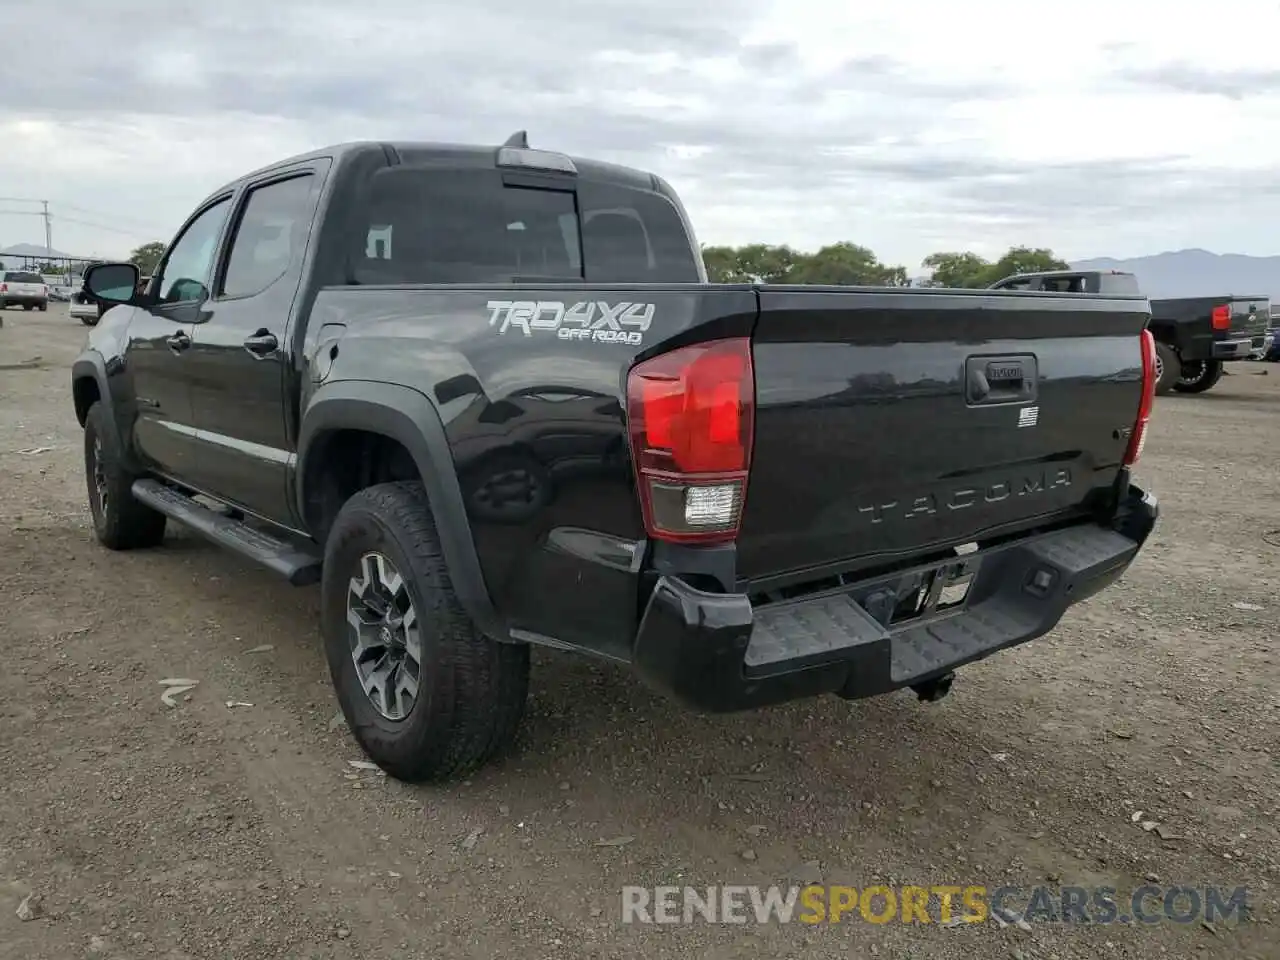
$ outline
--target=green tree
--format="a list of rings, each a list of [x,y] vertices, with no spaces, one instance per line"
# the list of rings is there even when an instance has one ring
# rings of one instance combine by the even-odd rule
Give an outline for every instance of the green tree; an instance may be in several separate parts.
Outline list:
[[[709,279],[716,283],[750,283],[754,282],[775,283],[787,282],[787,277],[805,255],[785,245],[750,244],[742,247],[716,246],[704,247],[702,253]]]
[[[1012,247],[998,260],[992,263],[978,255],[968,252],[941,252],[932,254],[925,258],[921,265],[933,271],[928,286],[956,288],[984,288],[1011,275],[1069,269],[1069,264],[1058,258],[1048,248]]]
[[[702,253],[709,280],[716,283],[772,283],[890,286],[906,286],[910,283],[905,268],[882,264],[869,248],[846,242],[827,245],[812,254],[797,250],[787,245],[751,244],[742,247],[716,246],[703,247]]]
[[[904,267],[882,264],[869,248],[848,242],[840,242],[825,246],[804,258],[788,276],[788,282],[803,284],[820,284],[862,286],[906,286],[910,283]]]
[[[933,287],[964,288],[980,288],[988,285],[992,264],[979,255],[968,252],[939,252],[927,256],[922,263],[923,267],[931,269],[932,273],[927,285]]]
[[[1010,275],[1069,269],[1069,264],[1057,258],[1050,249],[1019,246],[1010,248],[991,268],[989,283],[993,283]]]
[[[153,273],[165,251],[165,245],[160,242],[150,242],[135,248],[130,255],[129,261],[137,265],[144,276]]]
[[[725,246],[703,246],[701,253],[709,281],[713,283],[730,283],[737,282],[738,271],[737,254],[736,248]]]

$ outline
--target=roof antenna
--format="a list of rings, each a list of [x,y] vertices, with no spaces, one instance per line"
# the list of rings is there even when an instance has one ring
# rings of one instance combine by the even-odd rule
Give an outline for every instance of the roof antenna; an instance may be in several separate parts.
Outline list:
[[[512,147],[522,149],[529,149],[528,139],[526,130],[519,130],[510,136],[503,145],[505,147]]]

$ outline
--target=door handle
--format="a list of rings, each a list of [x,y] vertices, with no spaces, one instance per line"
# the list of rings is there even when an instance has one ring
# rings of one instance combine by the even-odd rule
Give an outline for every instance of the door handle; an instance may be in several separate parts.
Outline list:
[[[191,339],[187,333],[180,331],[165,340],[170,349],[176,353],[187,349],[191,344]]]
[[[260,330],[243,341],[244,348],[257,357],[264,357],[275,351],[278,347],[278,340],[274,335],[264,330]]]

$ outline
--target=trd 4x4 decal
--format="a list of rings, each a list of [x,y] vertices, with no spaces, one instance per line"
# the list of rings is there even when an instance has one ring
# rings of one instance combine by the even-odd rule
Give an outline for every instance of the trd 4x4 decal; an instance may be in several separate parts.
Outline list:
[[[653,320],[655,308],[653,303],[585,301],[568,304],[557,301],[516,301],[492,300],[487,302],[490,326],[498,325],[498,334],[506,334],[511,327],[519,328],[527,338],[536,331],[554,332],[559,339],[640,345]]]

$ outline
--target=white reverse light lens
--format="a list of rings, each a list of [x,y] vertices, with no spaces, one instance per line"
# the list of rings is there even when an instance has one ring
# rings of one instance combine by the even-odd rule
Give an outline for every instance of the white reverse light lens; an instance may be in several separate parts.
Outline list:
[[[738,488],[737,484],[694,486],[686,488],[684,518],[686,524],[691,527],[722,526],[730,525],[734,519]]]

